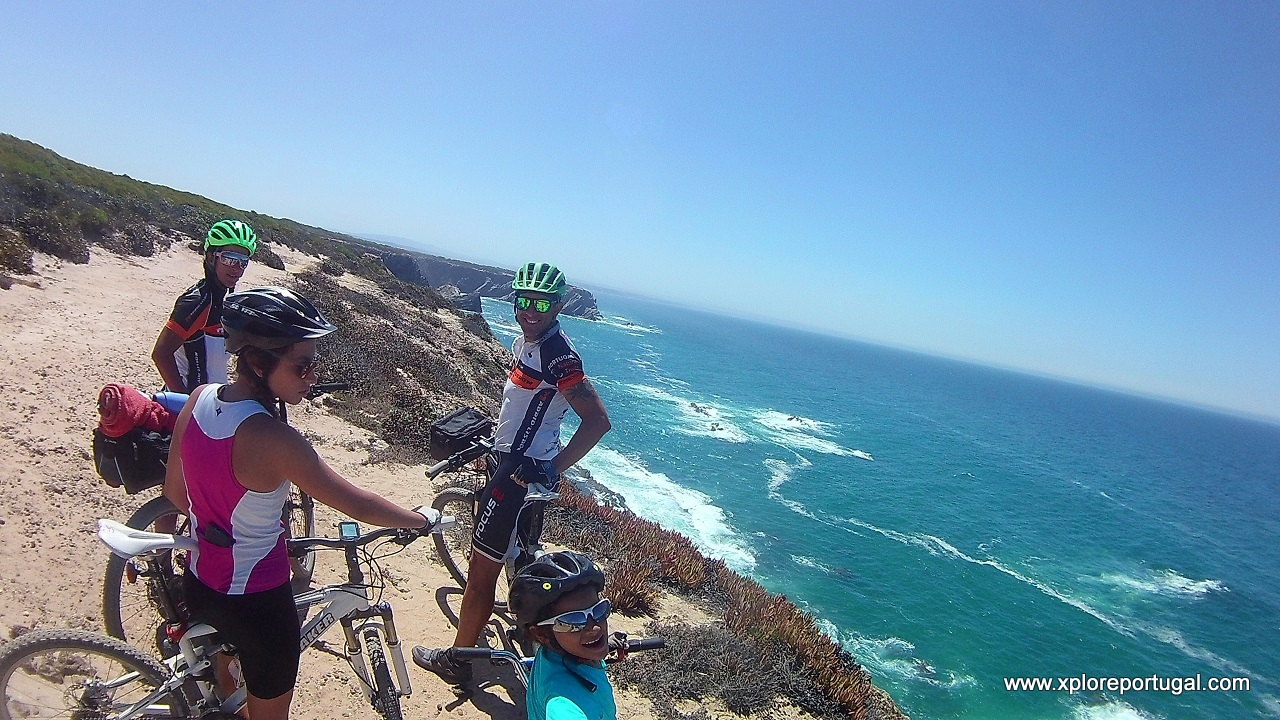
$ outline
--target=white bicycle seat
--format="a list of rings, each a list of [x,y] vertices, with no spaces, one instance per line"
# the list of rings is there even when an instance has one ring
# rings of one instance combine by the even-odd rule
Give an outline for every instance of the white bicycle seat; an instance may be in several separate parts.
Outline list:
[[[114,554],[125,559],[151,552],[168,549],[196,550],[197,542],[189,536],[157,533],[134,529],[116,521],[108,519],[99,519],[97,537],[111,549]]]

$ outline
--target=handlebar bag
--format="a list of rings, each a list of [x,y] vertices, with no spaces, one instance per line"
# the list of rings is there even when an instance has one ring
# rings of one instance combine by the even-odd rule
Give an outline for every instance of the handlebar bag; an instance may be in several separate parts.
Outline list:
[[[99,475],[112,487],[123,487],[129,495],[164,484],[171,435],[135,428],[120,438],[111,438],[96,427],[93,432],[92,446],[95,468]]]
[[[434,460],[444,460],[469,447],[476,441],[489,436],[493,431],[493,421],[478,410],[470,407],[464,407],[456,410],[430,425],[429,438],[429,453]]]

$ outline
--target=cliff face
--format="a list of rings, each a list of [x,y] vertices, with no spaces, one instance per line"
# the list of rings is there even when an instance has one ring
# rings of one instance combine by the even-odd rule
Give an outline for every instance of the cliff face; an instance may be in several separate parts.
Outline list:
[[[389,252],[382,255],[383,264],[399,279],[439,290],[447,297],[451,296],[448,287],[456,288],[458,294],[450,298],[459,308],[478,312],[480,308],[479,297],[486,297],[503,300],[512,300],[514,295],[510,287],[515,274],[511,271],[427,254],[406,252],[394,253]],[[564,314],[596,320],[601,318],[594,295],[586,289],[570,285],[566,294]]]

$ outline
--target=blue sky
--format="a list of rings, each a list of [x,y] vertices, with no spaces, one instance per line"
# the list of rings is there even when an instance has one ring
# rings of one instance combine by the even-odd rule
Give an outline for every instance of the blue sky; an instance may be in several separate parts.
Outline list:
[[[0,128],[90,165],[198,193],[229,204],[330,229],[407,237],[450,254],[509,266],[534,258],[555,260],[576,281],[928,352],[1280,418],[1280,3],[611,2],[463,3],[52,3],[0,3]]]

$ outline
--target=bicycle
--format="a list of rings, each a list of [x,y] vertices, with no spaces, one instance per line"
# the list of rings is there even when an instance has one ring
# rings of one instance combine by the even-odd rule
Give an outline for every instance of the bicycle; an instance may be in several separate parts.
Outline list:
[[[493,450],[493,438],[478,438],[461,450],[427,469],[426,476],[431,480],[446,472],[457,472],[477,460],[484,460],[484,471],[476,470],[467,476],[447,484],[434,497],[430,507],[456,520],[452,528],[432,538],[441,561],[460,588],[465,589],[479,499],[498,462],[491,454]],[[505,563],[504,571],[499,577],[495,595],[495,611],[505,611],[510,580],[521,567],[544,553],[540,541],[544,506],[560,496],[554,492],[531,492],[525,498],[532,508],[522,516],[526,523],[517,533],[520,551],[516,558]]]
[[[108,559],[103,582],[103,618],[106,631],[110,636],[129,642],[154,636],[157,649],[161,649],[166,625],[179,621],[182,617],[179,575],[187,568],[185,550],[169,554],[162,554],[126,560],[114,554]],[[172,518],[166,527],[175,527],[175,534],[184,535],[189,533],[188,519],[163,494],[145,503],[124,524],[136,530],[154,530],[161,518]],[[315,500],[296,487],[292,487],[281,516],[290,537],[312,537],[315,533]],[[303,585],[311,580],[315,566],[315,551],[290,556],[291,577]],[[337,382],[314,385],[310,396],[350,389],[350,383]],[[282,401],[279,406],[280,418],[287,422],[287,406]]]
[[[457,657],[471,661],[487,660],[495,665],[506,663],[512,666],[523,687],[528,688],[535,658],[532,649],[522,647],[520,654],[511,649],[476,648],[457,648],[453,651]],[[653,637],[637,639],[627,639],[624,633],[613,633],[609,640],[609,646],[615,653],[625,647],[627,653],[665,648],[665,639],[661,637]],[[621,658],[615,655],[605,660],[606,663],[618,662]]]
[[[229,697],[221,697],[213,670],[217,653],[236,653],[208,624],[183,622],[166,627],[174,649],[162,663],[131,645],[97,632],[64,629],[36,630],[0,647],[0,720],[36,717],[106,720],[204,718],[234,718],[247,699],[243,685]],[[404,547],[425,534],[443,531],[452,520],[431,512],[427,530],[386,528],[360,534],[357,522],[340,523],[340,538],[300,538],[287,541],[294,554],[316,548],[343,549],[348,567],[347,582],[303,591],[294,597],[299,611],[322,605],[301,630],[300,652],[318,641],[331,626],[342,626],[346,657],[372,707],[386,720],[402,720],[400,698],[411,695],[411,686],[390,604],[372,596],[370,591],[382,592],[378,560],[389,555],[375,555],[378,546],[390,542]],[[145,532],[108,520],[100,520],[98,536],[116,553],[131,557],[194,549],[195,541],[188,537]],[[361,565],[370,566],[369,582]],[[380,543],[369,551],[365,546]]]

